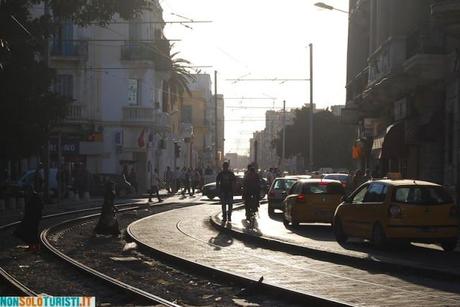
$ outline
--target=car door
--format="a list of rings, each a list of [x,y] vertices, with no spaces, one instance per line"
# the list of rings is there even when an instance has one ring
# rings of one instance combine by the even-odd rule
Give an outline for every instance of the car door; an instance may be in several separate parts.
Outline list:
[[[367,238],[370,238],[372,234],[374,224],[379,221],[382,221],[387,214],[384,204],[388,189],[387,185],[381,182],[374,182],[369,184],[369,186],[365,196],[360,208],[361,229],[362,233],[360,235]]]
[[[364,228],[362,224],[363,223],[363,219],[361,210],[363,206],[364,200],[370,184],[365,184],[357,189],[347,200],[345,205],[343,206],[341,214],[342,224],[345,232],[350,235],[354,236],[358,235],[363,232]]]
[[[300,193],[302,189],[302,183],[300,182],[296,182],[291,188],[284,202],[284,209],[285,215],[291,217],[292,208],[296,201],[297,201],[297,197]]]

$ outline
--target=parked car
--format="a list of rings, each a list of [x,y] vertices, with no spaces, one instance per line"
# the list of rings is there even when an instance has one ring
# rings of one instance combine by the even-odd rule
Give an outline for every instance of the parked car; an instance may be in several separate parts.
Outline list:
[[[130,183],[126,179],[123,175],[117,174],[106,174],[93,174],[93,180],[91,186],[90,194],[94,196],[103,196],[105,189],[105,184],[109,179],[115,183],[115,192],[118,197],[126,196],[134,192],[134,190]]]
[[[213,199],[218,196],[218,192],[216,188],[216,182],[212,182],[204,185],[202,190],[202,194],[212,200]],[[234,176],[236,177],[236,181],[234,187],[234,191],[233,189],[234,196],[241,196],[243,191],[243,176]],[[268,185],[266,180],[261,178],[260,181],[261,191],[260,195],[262,200],[266,195],[267,191],[267,187]]]
[[[430,182],[411,180],[378,180],[363,184],[350,195],[338,207],[334,216],[333,227],[336,239],[340,243],[346,242],[349,237],[356,237],[370,240],[378,247],[384,247],[388,241],[399,240],[410,242],[424,242],[440,244],[445,251],[452,251],[456,246],[459,230],[459,218],[457,208],[448,192],[441,186]]]
[[[297,176],[288,176],[284,177],[279,177],[274,180],[267,194],[268,204],[268,213],[271,217],[274,213],[275,209],[283,210],[283,202],[286,197],[288,192],[292,186],[300,178]]]
[[[337,180],[341,182],[344,188],[347,189],[348,186],[351,180],[350,176],[349,174],[341,173],[332,173],[330,174],[325,174],[323,175],[323,179]]]
[[[300,223],[332,223],[334,213],[342,198],[346,193],[340,181],[323,179],[308,179],[306,180],[298,180],[291,188],[288,195],[284,201],[284,207],[283,222],[285,226],[296,226]]]

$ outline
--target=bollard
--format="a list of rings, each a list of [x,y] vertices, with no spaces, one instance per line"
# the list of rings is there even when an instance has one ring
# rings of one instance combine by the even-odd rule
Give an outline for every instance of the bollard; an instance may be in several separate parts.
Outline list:
[[[7,209],[14,210],[16,209],[16,198],[14,197],[9,197],[7,203]]]
[[[1,212],[5,211],[6,207],[6,203],[4,199],[0,199],[0,212]]]
[[[71,190],[69,190],[68,193],[68,197],[69,199],[73,199],[75,196],[74,192]]]
[[[24,197],[18,197],[16,201],[16,206],[17,210],[22,211],[24,210],[25,206],[25,201]]]
[[[73,198],[77,201],[81,200],[80,199],[78,191],[76,194],[75,192],[75,197]]]

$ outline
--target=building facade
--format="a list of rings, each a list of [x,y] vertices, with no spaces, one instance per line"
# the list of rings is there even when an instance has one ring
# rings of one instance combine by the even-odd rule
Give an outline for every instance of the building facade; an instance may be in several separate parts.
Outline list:
[[[167,165],[173,165],[174,145],[178,129],[173,126],[170,114],[177,110],[169,105],[168,95],[165,95],[165,85],[170,67],[170,43],[163,35],[164,26],[161,7],[157,1],[153,1],[155,8],[145,12],[134,20],[129,21],[118,19],[106,27],[92,25],[84,28],[78,27],[69,22],[62,23],[61,28],[52,40],[50,50],[49,63],[57,72],[55,91],[73,99],[63,125],[55,131],[54,136],[50,139],[51,165],[64,167],[71,174],[77,166],[84,167],[91,173],[112,173],[121,174],[123,170],[134,170],[139,191],[145,191],[150,185],[150,179],[154,168],[159,168],[161,173]]]
[[[356,154],[357,167],[369,169],[379,175],[384,175],[389,172],[400,172],[403,177],[429,180],[446,185],[458,191],[460,181],[459,154],[460,93],[459,88],[460,2],[445,0],[350,0],[349,5],[350,12],[347,73],[347,96],[346,107],[342,112],[342,120],[357,125],[358,130],[356,146],[360,148],[360,155]]]

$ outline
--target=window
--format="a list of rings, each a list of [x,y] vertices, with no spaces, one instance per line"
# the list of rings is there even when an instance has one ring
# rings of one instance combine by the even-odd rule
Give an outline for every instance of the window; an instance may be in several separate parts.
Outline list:
[[[291,188],[289,192],[289,194],[300,194],[301,190],[302,184],[298,182],[296,182]]]
[[[400,203],[416,204],[423,205],[434,205],[441,204],[452,203],[453,201],[451,197],[446,190],[441,187],[431,186],[415,186],[411,187],[400,187],[396,188],[393,197],[393,201]]]
[[[370,202],[374,203],[379,202],[384,202],[388,188],[385,184],[379,183],[374,183],[370,184],[367,192],[364,199],[364,202]]]
[[[332,182],[332,183],[323,182],[320,182],[316,183],[308,183],[304,184],[302,191],[303,194],[344,194],[344,191],[343,186],[339,183]]]
[[[54,92],[67,98],[73,98],[73,75],[65,74],[60,74],[56,76],[56,77],[54,85]]]
[[[138,105],[138,101],[139,101],[138,97],[139,89],[139,80],[135,79],[128,79],[128,104],[133,105]]]
[[[354,204],[361,204],[364,202],[364,198],[368,190],[369,185],[367,185],[363,187],[356,193],[354,195],[351,202]]]
[[[280,180],[276,180],[274,185],[274,189],[283,190],[287,190],[291,188],[294,184],[297,181],[293,179],[278,179]]]
[[[184,123],[192,123],[192,106],[182,106],[181,111],[181,122]]]

